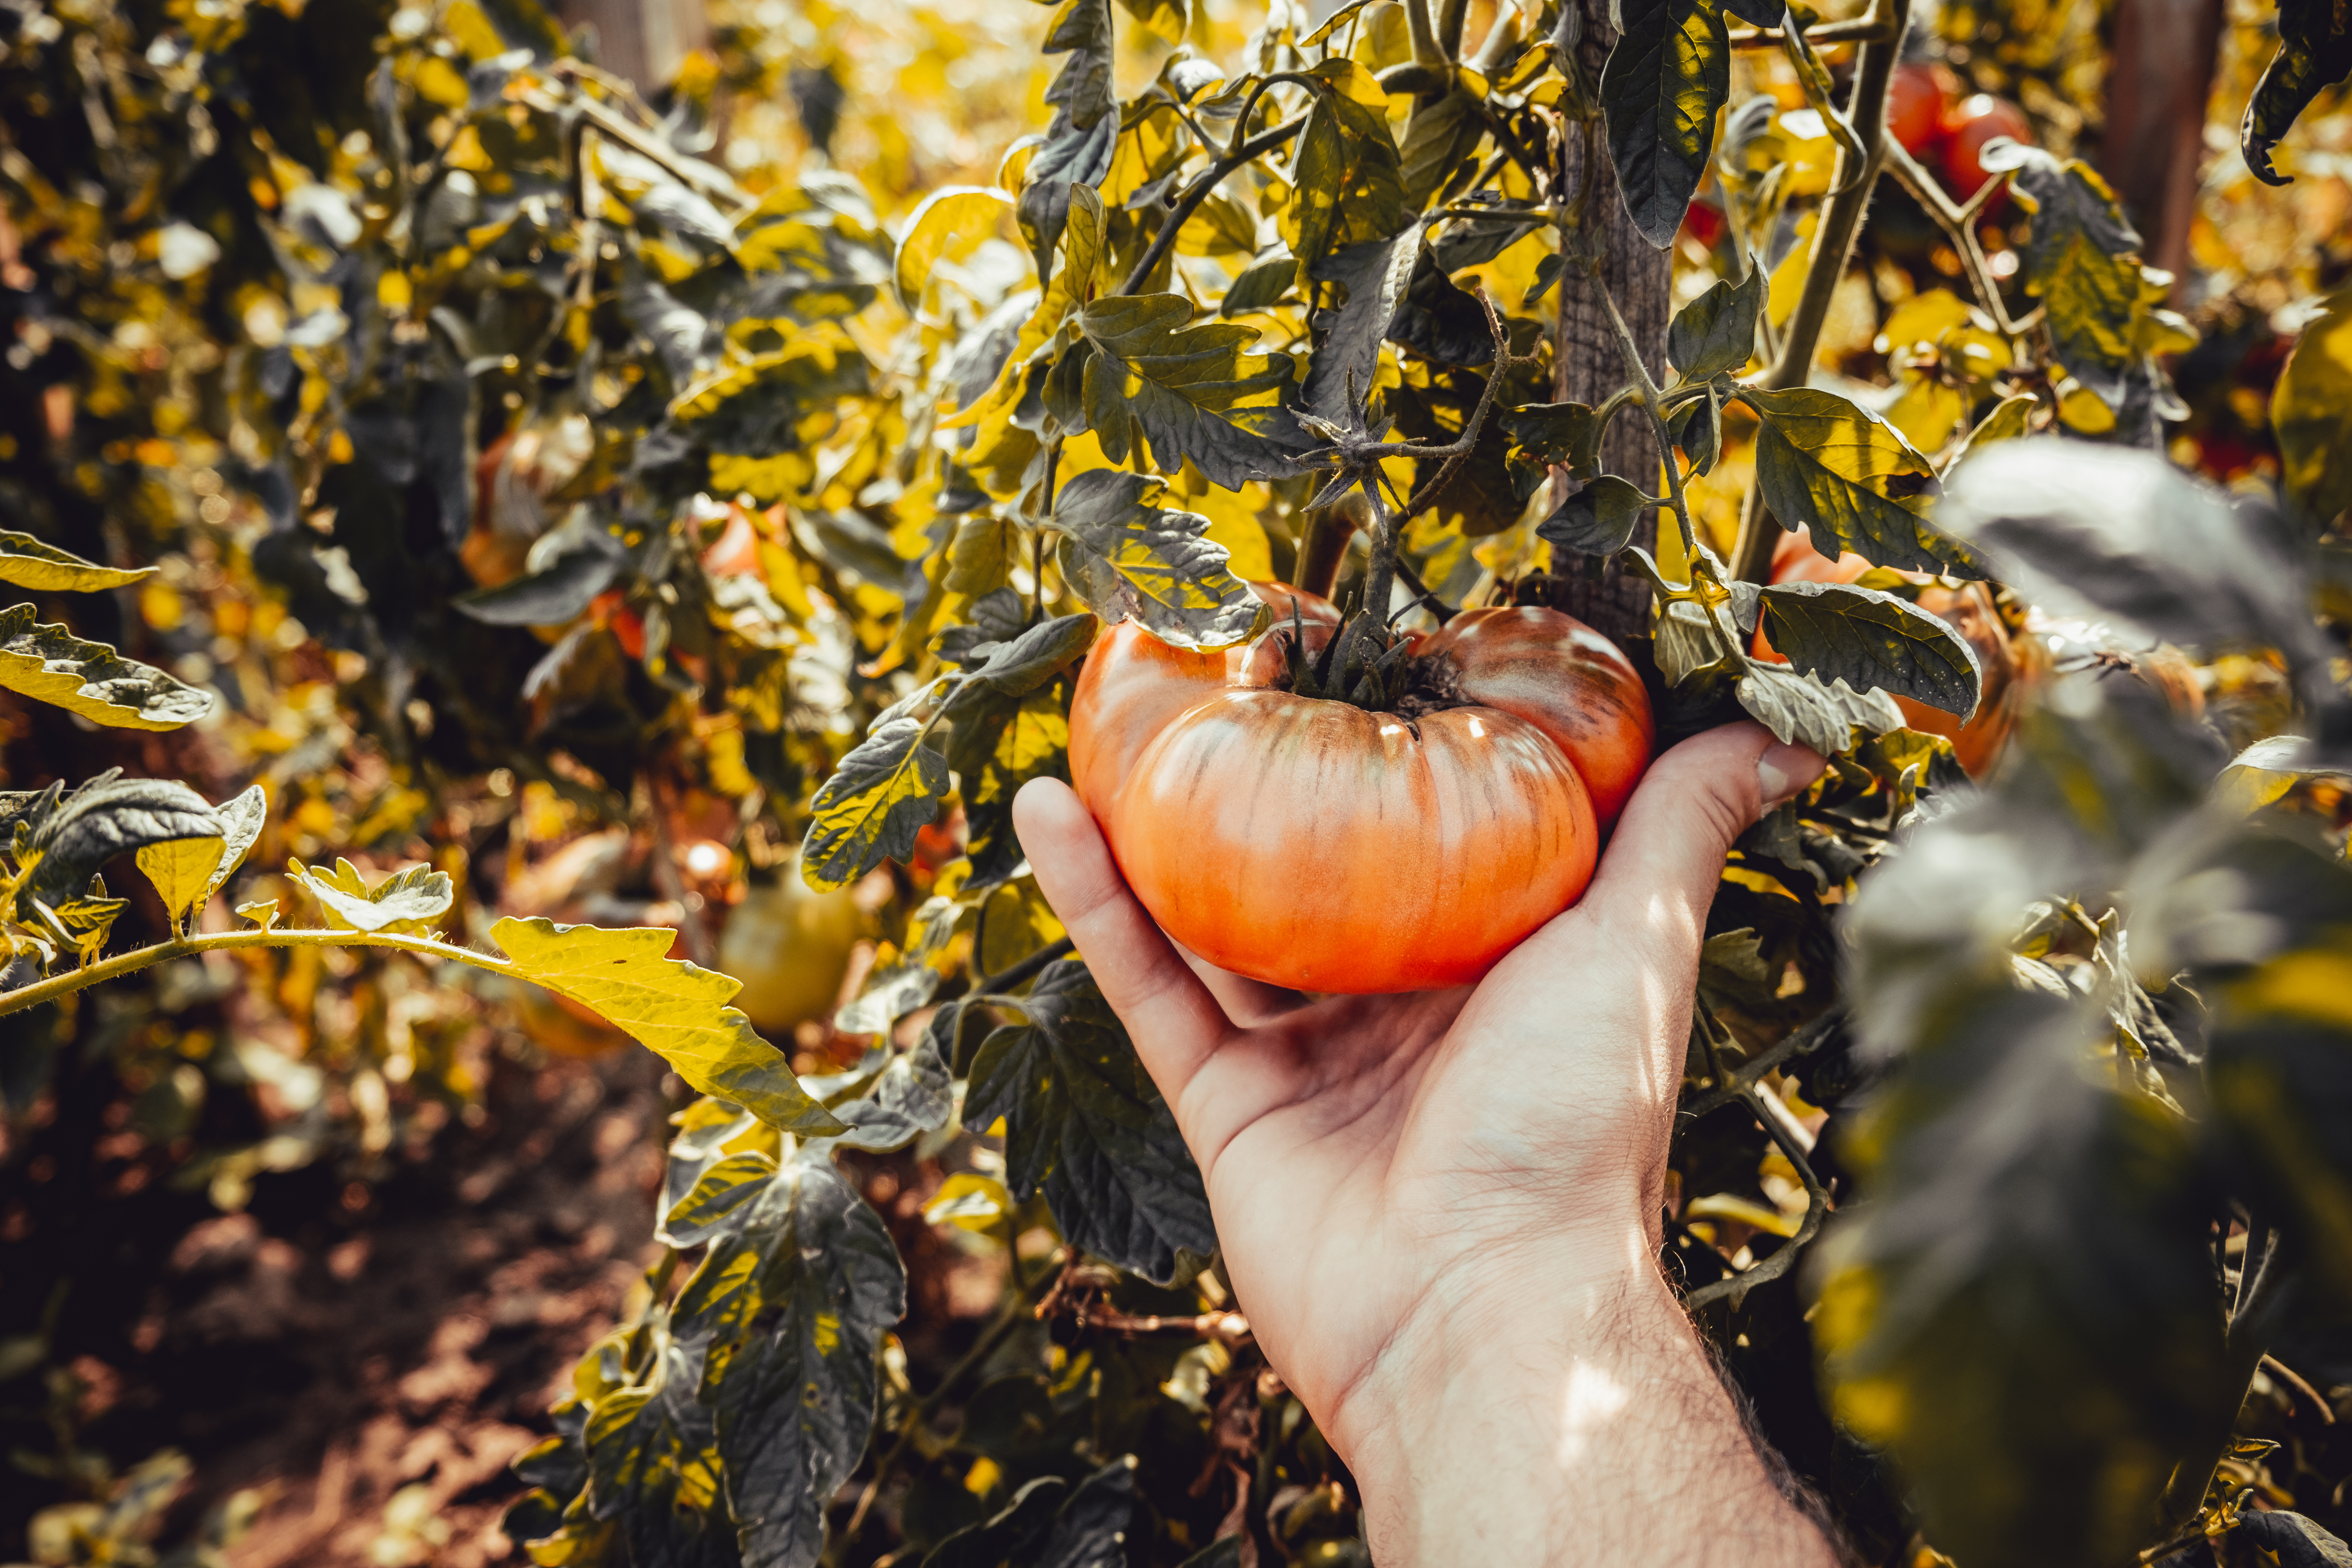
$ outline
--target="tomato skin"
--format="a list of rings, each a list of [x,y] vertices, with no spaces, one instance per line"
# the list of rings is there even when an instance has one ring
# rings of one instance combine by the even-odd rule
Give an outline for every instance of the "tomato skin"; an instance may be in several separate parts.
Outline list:
[[[1602,634],[1564,614],[1537,605],[1469,610],[1455,616],[1418,651],[1424,658],[1444,657],[1454,664],[1461,694],[1475,705],[1502,710],[1535,725],[1568,756],[1587,788],[1598,824],[1604,831],[1612,826],[1648,763],[1656,733],[1649,695],[1631,660]]]
[[[1465,612],[1436,635],[1412,634],[1415,658],[1441,661],[1464,705],[1402,717],[1275,689],[1286,666],[1287,616],[1248,648],[1205,655],[1171,647],[1129,623],[1098,638],[1080,679],[1071,719],[1071,775],[1131,887],[1165,931],[1214,964],[1274,984],[1323,992],[1397,992],[1466,984],[1582,893],[1592,873],[1600,836],[1646,765],[1654,731],[1646,691],[1629,660],[1598,633],[1555,611],[1529,607]],[[1328,601],[1297,595],[1307,650],[1318,652],[1339,623]]]
[[[1946,115],[1944,124],[1948,141],[1944,167],[1947,187],[1962,202],[1975,194],[1990,175],[1979,159],[1986,142],[2003,136],[2029,145],[2035,142],[2031,125],[2019,107],[1988,94],[1976,94],[1961,101]],[[2002,205],[2005,198],[1996,198],[1986,209],[1989,214]]]
[[[1566,758],[1535,726],[1494,710],[1468,707],[1427,713],[1410,727],[1398,716],[1271,689],[1231,689],[1182,712],[1148,744],[1113,805],[1109,837],[1124,875],[1163,931],[1213,964],[1273,984],[1322,992],[1403,992],[1471,984],[1515,944],[1579,898],[1593,874],[1599,836],[1585,787]]]
[[[1108,823],[1112,797],[1148,742],[1177,715],[1240,680],[1250,653],[1247,646],[1202,653],[1165,643],[1131,620],[1109,627],[1097,640],[1084,665],[1072,705],[1070,759],[1072,785],[1098,822]],[[1324,597],[1278,584],[1252,581],[1249,587],[1275,612],[1278,628],[1288,621],[1295,603],[1303,624],[1337,626],[1339,612]]]
[[[1983,584],[1970,583],[1952,590],[1922,575],[1918,607],[1946,621],[1968,641],[1978,656],[1981,675],[1980,698],[1976,712],[1965,719],[1905,696],[1894,698],[1909,729],[1951,740],[1958,760],[1972,778],[1984,779],[1998,766],[2017,720],[2024,694],[2040,673],[2040,644],[2031,637],[2011,638]],[[1803,533],[1789,533],[1776,545],[1771,578],[1775,584],[1792,582],[1853,583],[1870,569],[1869,562],[1850,552],[1832,561],[1815,550]],[[1752,647],[1756,658],[1780,664],[1789,661],[1769,645],[1760,624]]]
[[[1946,137],[1945,122],[1952,100],[1940,68],[1927,63],[1898,65],[1891,79],[1886,111],[1886,130],[1906,151],[1915,155],[1935,153]]]

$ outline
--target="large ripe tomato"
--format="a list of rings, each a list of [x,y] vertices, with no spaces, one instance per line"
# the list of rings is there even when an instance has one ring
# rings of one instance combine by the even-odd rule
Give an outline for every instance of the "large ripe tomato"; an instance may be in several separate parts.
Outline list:
[[[1988,94],[1975,94],[1959,102],[1946,115],[1944,124],[1948,139],[1944,167],[1947,188],[1963,202],[1980,187],[1989,175],[1980,160],[1985,144],[2002,136],[2031,146],[2034,140],[2031,124],[2018,106]],[[2006,198],[1997,197],[1987,208],[1988,216],[2002,205]]]
[[[821,894],[805,887],[796,860],[783,867],[776,882],[752,885],[728,915],[717,952],[719,968],[744,986],[732,1001],[763,1034],[787,1036],[801,1023],[827,1016],[837,1003],[851,955],[863,929],[863,917],[846,889]]]
[[[1340,619],[1327,600],[1259,584],[1280,619],[1253,647],[1204,655],[1170,647],[1129,622],[1110,629],[1090,653],[1073,703],[1071,774],[1137,896],[1171,936],[1219,967],[1278,984],[1325,992],[1401,992],[1466,984],[1583,892],[1594,868],[1600,831],[1613,820],[1647,763],[1654,731],[1646,692],[1629,660],[1602,637],[1567,616],[1539,607],[1470,611],[1414,645],[1418,690],[1435,694],[1410,717],[1275,687],[1293,602],[1315,651]]]
[[[1904,696],[1895,698],[1909,729],[1950,739],[1958,761],[1973,778],[1987,777],[1998,764],[2015,725],[2023,694],[2042,671],[2041,645],[2031,637],[2011,637],[1983,583],[1967,583],[1956,589],[1915,574],[1922,586],[1917,606],[1945,620],[1968,641],[1978,656],[1981,672],[1980,700],[1976,712],[1966,720]],[[1784,535],[1774,550],[1772,582],[1853,583],[1871,568],[1859,554],[1846,553],[1832,561],[1813,548],[1803,531]],[[1759,626],[1752,651],[1758,658],[1785,663]]]
[[[1906,152],[1917,156],[1937,152],[1946,135],[1945,120],[1952,100],[1945,79],[1948,72],[1927,62],[1898,65],[1890,82],[1886,111],[1886,130]]]

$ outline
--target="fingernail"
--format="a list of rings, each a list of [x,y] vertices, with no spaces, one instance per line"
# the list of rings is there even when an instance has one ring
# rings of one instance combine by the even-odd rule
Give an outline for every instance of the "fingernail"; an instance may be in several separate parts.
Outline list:
[[[1771,745],[1759,757],[1758,767],[1760,798],[1767,808],[1774,806],[1794,795],[1820,776],[1827,765],[1822,756],[1808,747],[1783,742]]]

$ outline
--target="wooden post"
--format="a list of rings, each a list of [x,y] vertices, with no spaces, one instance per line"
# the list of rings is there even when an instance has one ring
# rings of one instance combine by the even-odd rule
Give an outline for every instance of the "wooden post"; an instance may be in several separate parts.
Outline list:
[[[2195,209],[2207,103],[2211,90],[2223,16],[2223,0],[2120,0],[2116,12],[2104,138],[2097,163],[2143,237],[2142,259],[2183,279],[2188,265],[2189,227]]]
[[[595,64],[635,83],[641,94],[649,94],[667,84],[685,55],[708,42],[708,24],[701,0],[559,0],[558,15],[567,29],[588,24],[596,34]]]
[[[1585,213],[1588,229],[1601,236],[1601,276],[1654,375],[1663,376],[1665,337],[1670,313],[1671,253],[1655,249],[1637,232],[1625,210],[1602,135],[1595,128],[1591,195]],[[1625,384],[1624,364],[1617,338],[1592,290],[1571,273],[1557,285],[1559,314],[1555,342],[1555,399],[1597,405]],[[1595,579],[1580,576],[1581,559],[1554,561],[1553,571],[1560,579],[1549,596],[1554,605],[1618,640],[1649,637],[1651,591],[1646,582],[1610,563]],[[1616,418],[1601,453],[1602,468],[1654,493],[1662,481],[1654,435],[1645,417]],[[1610,0],[1569,0],[1582,6],[1586,22],[1579,54],[1589,79],[1597,82],[1615,35],[1609,26]],[[1569,191],[1583,178],[1584,143],[1573,137],[1564,155]],[[1632,542],[1655,552],[1659,515],[1654,510],[1638,525]],[[1555,469],[1551,492],[1556,505],[1573,482]]]

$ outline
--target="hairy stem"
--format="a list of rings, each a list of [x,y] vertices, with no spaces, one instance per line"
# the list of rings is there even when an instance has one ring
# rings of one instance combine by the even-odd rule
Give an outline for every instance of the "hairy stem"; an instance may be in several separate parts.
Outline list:
[[[1864,44],[1858,51],[1845,117],[1864,154],[1859,169],[1852,153],[1841,145],[1831,179],[1832,192],[1819,216],[1804,289],[1785,328],[1779,356],[1759,384],[1765,390],[1789,390],[1805,385],[1810,379],[1820,335],[1890,144],[1885,133],[1886,101],[1902,36],[1908,23],[1910,0],[1880,0],[1885,37]],[[1741,532],[1730,565],[1735,579],[1761,582],[1768,576],[1771,554],[1781,530],[1753,490],[1743,511]]]
[[[1973,219],[2005,182],[2005,175],[1993,175],[1966,204],[1956,203],[1899,142],[1889,142],[1884,149],[1885,170],[1897,180],[1951,240],[1980,302],[2003,334],[2016,337],[2031,331],[2043,319],[2044,308],[2038,306],[2021,318],[2010,317],[1975,231]]]

